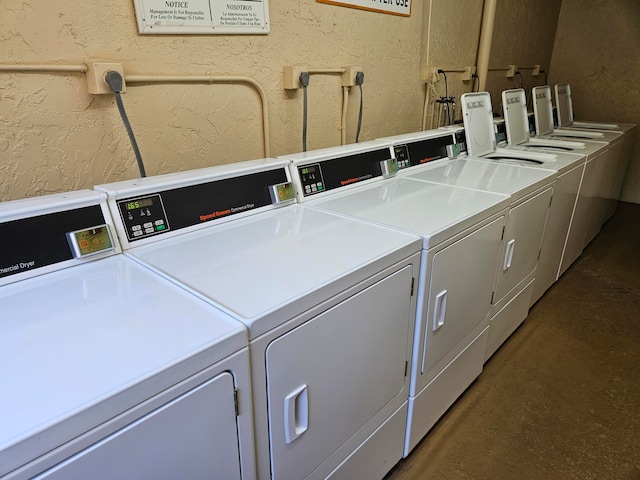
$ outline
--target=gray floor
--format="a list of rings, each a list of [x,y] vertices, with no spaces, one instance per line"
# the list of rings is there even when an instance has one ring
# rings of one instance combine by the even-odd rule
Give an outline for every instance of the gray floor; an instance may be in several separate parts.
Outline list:
[[[484,372],[406,459],[402,460],[385,480],[544,479],[640,479],[640,205],[620,203],[617,212],[574,264],[531,310],[527,319],[485,366]]]

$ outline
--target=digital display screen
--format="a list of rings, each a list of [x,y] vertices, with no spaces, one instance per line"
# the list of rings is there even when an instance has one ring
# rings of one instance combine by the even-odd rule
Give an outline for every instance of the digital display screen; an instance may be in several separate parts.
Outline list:
[[[151,206],[153,205],[153,199],[150,197],[146,198],[145,198],[134,201],[128,202],[125,205],[126,210],[131,211],[129,210],[134,210],[140,208]]]
[[[113,249],[114,247],[108,230],[106,225],[102,225],[87,229],[68,233],[67,235],[72,247],[75,257],[78,258]]]

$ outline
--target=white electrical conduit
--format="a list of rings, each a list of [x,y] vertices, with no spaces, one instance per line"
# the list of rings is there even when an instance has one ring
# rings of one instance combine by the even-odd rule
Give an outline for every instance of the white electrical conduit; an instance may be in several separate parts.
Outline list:
[[[350,87],[346,86],[343,86],[343,94],[342,109],[340,130],[341,134],[341,145],[346,145],[346,124],[347,118],[348,96]],[[310,68],[306,70],[310,75],[317,74],[339,74],[341,75],[347,71],[342,68]]]
[[[86,65],[57,65],[35,64],[0,64],[0,71],[5,72],[32,72],[55,73],[59,72],[64,73],[85,73],[88,69]]]
[[[125,84],[155,84],[178,83],[243,83],[252,86],[258,93],[260,97],[262,105],[263,128],[264,146],[264,157],[270,157],[270,141],[268,111],[268,105],[265,91],[261,85],[256,81],[248,77],[240,76],[222,76],[200,75],[125,75]]]
[[[151,84],[156,83],[243,83],[252,86],[258,93],[261,99],[262,107],[264,146],[264,157],[270,157],[270,142],[268,112],[268,107],[266,93],[261,85],[256,81],[248,77],[238,76],[212,76],[208,75],[200,76],[177,76],[155,75],[128,75],[124,77],[126,83],[147,83]],[[0,72],[14,72],[18,73],[22,72],[27,73],[31,72],[42,73],[85,73],[89,70],[86,65],[25,64],[0,64]]]
[[[346,129],[348,98],[350,87],[346,86],[343,86],[343,103],[342,107],[341,126],[341,145],[346,145]]]

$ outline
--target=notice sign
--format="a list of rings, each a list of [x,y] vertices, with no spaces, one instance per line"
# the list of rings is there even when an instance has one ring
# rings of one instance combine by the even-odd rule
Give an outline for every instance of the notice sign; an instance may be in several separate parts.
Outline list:
[[[134,0],[139,33],[144,34],[269,34],[268,0],[186,0],[182,1],[170,0]]]
[[[320,3],[330,4],[344,6],[366,10],[409,17],[411,14],[411,0],[316,0]]]

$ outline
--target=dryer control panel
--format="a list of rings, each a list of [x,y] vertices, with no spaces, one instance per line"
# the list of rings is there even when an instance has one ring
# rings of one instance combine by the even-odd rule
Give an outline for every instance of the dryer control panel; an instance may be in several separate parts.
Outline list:
[[[146,237],[169,230],[169,226],[166,214],[161,198],[159,194],[156,194],[147,196],[125,200],[118,202],[118,207],[127,232],[127,236],[130,241],[136,239]]]
[[[297,174],[300,181],[300,188],[303,197],[307,197],[320,193],[378,177],[394,175],[395,171],[395,166],[388,147],[384,147],[373,150],[339,157],[322,159],[296,164],[294,175]]]
[[[418,140],[394,145],[393,150],[400,170],[411,167],[422,165],[437,160],[450,157],[448,148],[453,142],[451,134],[447,133],[440,137]]]

